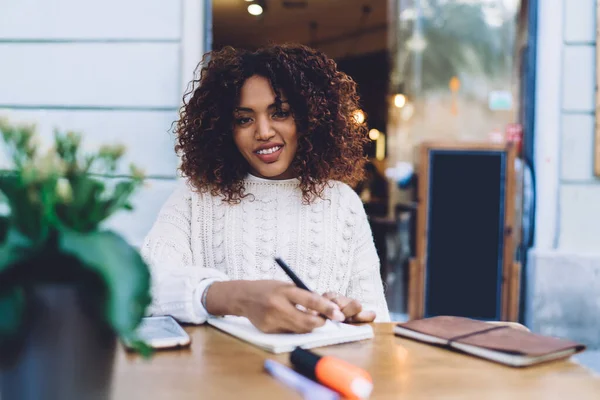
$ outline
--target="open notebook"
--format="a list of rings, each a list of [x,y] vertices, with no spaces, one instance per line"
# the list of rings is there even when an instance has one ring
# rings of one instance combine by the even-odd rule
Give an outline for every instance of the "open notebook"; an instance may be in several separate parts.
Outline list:
[[[275,334],[263,333],[251,324],[249,320],[243,317],[231,316],[215,317],[209,318],[207,322],[211,325],[229,334],[272,353],[281,353],[293,351],[295,347],[310,348],[319,347],[374,338],[372,327],[368,325],[358,326],[332,322],[328,320],[325,325],[307,334],[292,334],[294,333]]]
[[[462,317],[444,316],[438,316],[398,324],[393,328],[396,335],[461,351],[471,355],[515,367],[523,367],[570,356],[585,349],[583,345],[566,340],[541,335],[504,325],[498,325]]]

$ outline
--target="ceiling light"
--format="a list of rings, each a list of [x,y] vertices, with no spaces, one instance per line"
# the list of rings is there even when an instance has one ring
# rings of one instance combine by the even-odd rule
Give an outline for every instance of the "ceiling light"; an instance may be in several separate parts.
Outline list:
[[[257,4],[249,4],[247,8],[248,13],[254,16],[258,16],[262,14],[263,12],[263,7]]]

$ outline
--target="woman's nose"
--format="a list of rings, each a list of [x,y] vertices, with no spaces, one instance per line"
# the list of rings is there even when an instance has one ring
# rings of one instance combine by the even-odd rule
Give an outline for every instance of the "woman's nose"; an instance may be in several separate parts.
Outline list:
[[[268,118],[258,118],[256,126],[256,135],[257,139],[261,140],[266,141],[272,138],[276,134]]]

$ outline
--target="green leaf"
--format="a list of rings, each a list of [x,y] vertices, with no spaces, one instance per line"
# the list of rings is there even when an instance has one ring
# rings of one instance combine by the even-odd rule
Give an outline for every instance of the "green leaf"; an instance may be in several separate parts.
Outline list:
[[[127,338],[127,342],[129,343],[129,348],[134,351],[140,354],[144,358],[150,358],[153,353],[153,348],[145,342],[139,339],[134,335]]]
[[[59,217],[69,229],[75,230],[81,232],[88,232],[97,229],[100,219],[98,215],[101,204],[100,198],[105,188],[104,183],[99,180],[86,175],[71,176],[70,183],[72,190],[72,201],[67,204],[59,204],[56,211]]]
[[[103,220],[107,218],[122,209],[132,209],[128,202],[131,195],[139,185],[139,182],[132,180],[127,181],[119,182],[116,186],[110,199],[103,203],[103,208],[101,216]]]
[[[43,205],[32,203],[30,193],[39,197],[42,188],[30,187],[25,187],[19,175],[11,173],[0,175],[0,191],[2,191],[6,198],[10,208],[10,218],[13,225],[21,232],[33,240],[40,242],[46,238],[48,233],[48,228],[45,217]]]
[[[140,322],[150,301],[150,274],[147,266],[137,251],[122,238],[113,232],[107,231],[84,234],[71,231],[63,231],[59,238],[59,246],[61,250],[75,257],[82,262],[83,266],[97,273],[105,282],[107,290],[107,302],[105,306],[106,320],[121,337],[130,337]]]
[[[0,247],[0,288],[4,285],[8,285],[12,284],[6,276],[6,272],[13,266],[24,262],[34,256],[34,249],[31,240],[15,229],[9,228],[6,233],[5,241]]]

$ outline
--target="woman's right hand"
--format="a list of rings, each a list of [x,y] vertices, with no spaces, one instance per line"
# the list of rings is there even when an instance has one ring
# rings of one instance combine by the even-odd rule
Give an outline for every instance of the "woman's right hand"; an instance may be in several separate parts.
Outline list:
[[[338,305],[322,296],[299,288],[290,283],[273,280],[262,280],[258,281],[234,281],[216,282],[210,286],[206,298],[206,308],[209,313],[215,315],[237,315],[247,317],[259,330],[269,333],[289,332],[300,333],[310,332],[314,329],[323,325],[326,320],[318,315],[322,314],[336,321],[343,321],[345,318]]]

